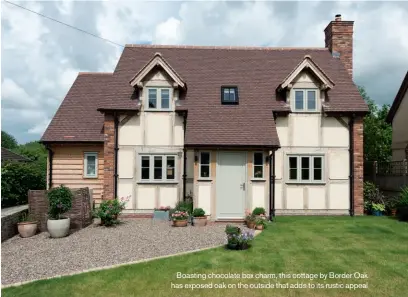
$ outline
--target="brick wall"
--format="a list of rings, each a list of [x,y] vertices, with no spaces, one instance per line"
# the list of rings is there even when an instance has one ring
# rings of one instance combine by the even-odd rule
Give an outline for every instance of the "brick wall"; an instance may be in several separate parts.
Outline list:
[[[92,202],[90,197],[90,193],[88,188],[83,188],[79,189],[71,189],[74,195],[72,203],[72,209],[64,215],[71,219],[71,229],[77,229],[84,228],[92,223],[92,213],[91,215],[92,207]],[[47,231],[46,223],[48,218],[48,200],[46,195],[48,191],[42,190],[30,190],[28,195],[29,207],[29,213],[39,222],[38,227],[41,232]]]
[[[104,184],[103,199],[106,200],[110,199],[114,199],[114,156],[115,152],[114,147],[115,142],[114,119],[113,115],[105,114],[104,127]]]
[[[354,122],[353,133],[353,138],[354,144],[353,142],[354,165],[354,179],[353,183],[354,199],[354,209],[355,215],[362,215],[364,210],[363,186],[364,172],[363,168],[364,164],[363,153],[363,117],[357,117]]]
[[[331,53],[332,52],[336,52],[340,53],[340,58],[351,77],[353,73],[353,27],[354,21],[342,21],[340,16],[334,21],[330,22],[324,31],[325,33],[325,47],[329,49]]]

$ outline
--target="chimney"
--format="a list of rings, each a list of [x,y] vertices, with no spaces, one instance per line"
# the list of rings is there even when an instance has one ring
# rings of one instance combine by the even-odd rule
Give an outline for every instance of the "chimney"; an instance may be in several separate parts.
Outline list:
[[[336,14],[334,21],[331,21],[325,29],[325,47],[329,49],[332,54],[334,58],[339,58],[343,63],[346,69],[352,78],[353,72],[353,27],[354,21],[342,21],[342,18],[340,14]]]

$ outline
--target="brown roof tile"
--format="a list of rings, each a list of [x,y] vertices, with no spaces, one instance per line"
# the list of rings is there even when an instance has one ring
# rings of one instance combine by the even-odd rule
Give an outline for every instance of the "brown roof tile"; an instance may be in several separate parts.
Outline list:
[[[187,83],[188,89],[184,96],[183,106],[176,109],[188,109],[185,145],[260,145],[269,146],[280,145],[272,115],[273,111],[289,111],[288,105],[277,97],[275,90],[285,77],[295,68],[305,55],[309,55],[325,74],[335,82],[335,86],[328,94],[328,99],[323,108],[327,111],[339,112],[368,111],[367,107],[340,60],[332,57],[329,51],[323,48],[289,48],[170,46],[128,45],[123,52],[112,76],[91,76],[83,81],[81,76],[77,79],[43,137],[49,140],[63,139],[62,134],[76,135],[69,141],[82,140],[104,140],[101,133],[102,115],[96,113],[96,109],[137,109],[137,100],[134,100],[134,90],[128,83],[143,66],[158,52]],[[221,105],[221,85],[238,85],[239,105]],[[85,117],[80,117],[75,113],[75,122],[69,121],[74,113],[64,111],[66,105],[69,110],[75,104],[81,105],[86,100],[86,109],[95,109]],[[65,133],[53,133],[59,122],[64,123]],[[81,120],[91,122],[90,116],[94,117],[92,129],[90,123],[82,123]],[[88,86],[93,83],[97,86]],[[92,103],[88,102],[92,97]]]

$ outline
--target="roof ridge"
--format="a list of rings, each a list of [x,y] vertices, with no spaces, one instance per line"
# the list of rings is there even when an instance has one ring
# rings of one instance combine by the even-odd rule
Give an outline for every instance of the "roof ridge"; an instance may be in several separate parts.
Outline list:
[[[274,47],[252,46],[207,46],[185,45],[159,45],[137,44],[126,44],[125,47],[134,48],[132,47],[143,48],[166,48],[189,49],[208,49],[239,50],[329,50],[324,47]]]
[[[78,75],[113,75],[113,72],[78,72]]]

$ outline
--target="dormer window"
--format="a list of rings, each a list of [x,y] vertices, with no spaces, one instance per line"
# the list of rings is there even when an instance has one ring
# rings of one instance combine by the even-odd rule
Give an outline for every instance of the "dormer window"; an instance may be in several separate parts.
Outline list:
[[[222,104],[238,104],[238,89],[237,87],[223,86],[225,87],[221,87],[221,100]]]
[[[294,91],[293,110],[299,112],[310,112],[317,111],[317,89],[294,89]]]
[[[169,110],[170,108],[170,88],[148,88],[148,95],[147,93],[148,99],[148,104],[146,110]]]

